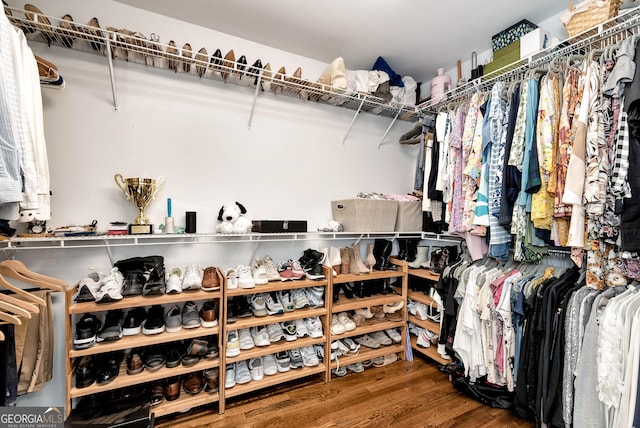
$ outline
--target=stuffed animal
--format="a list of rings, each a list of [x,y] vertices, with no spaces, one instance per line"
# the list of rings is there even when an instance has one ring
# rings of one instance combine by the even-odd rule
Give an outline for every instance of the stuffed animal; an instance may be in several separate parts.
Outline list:
[[[245,207],[239,202],[229,202],[222,206],[219,212],[218,219],[221,223],[216,226],[216,232],[223,234],[243,234],[250,233],[252,229],[252,222],[246,217],[244,215],[247,211]]]

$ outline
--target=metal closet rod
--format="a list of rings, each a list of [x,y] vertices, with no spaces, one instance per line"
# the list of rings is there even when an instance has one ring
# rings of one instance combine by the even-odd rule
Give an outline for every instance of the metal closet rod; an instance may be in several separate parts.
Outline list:
[[[433,114],[442,107],[466,99],[476,92],[489,90],[496,81],[510,82],[522,79],[529,70],[537,68],[546,68],[554,58],[572,55],[586,55],[590,50],[603,48],[617,43],[632,35],[640,33],[640,7],[636,7],[626,12],[582,33],[567,39],[555,47],[546,49],[548,53],[542,57],[525,60],[521,60],[503,67],[485,76],[476,79],[452,90],[445,94],[445,98],[438,102],[428,101],[416,107],[423,114]],[[525,65],[520,63],[527,61]]]

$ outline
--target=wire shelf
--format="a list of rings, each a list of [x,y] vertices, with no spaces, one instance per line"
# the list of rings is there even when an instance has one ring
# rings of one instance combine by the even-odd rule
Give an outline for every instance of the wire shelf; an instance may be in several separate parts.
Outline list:
[[[120,60],[212,80],[244,86],[263,92],[271,92],[297,98],[307,102],[315,102],[369,113],[411,122],[419,120],[420,115],[415,106],[387,102],[370,94],[358,93],[348,94],[340,91],[333,87],[292,75],[279,73],[275,70],[271,70],[213,56],[211,52],[204,53],[186,46],[180,47],[158,42],[159,38],[154,32],[149,39],[140,33],[124,29],[87,25],[30,11],[5,6],[8,18],[14,25],[30,35],[30,40],[104,56],[111,55],[110,60]],[[93,24],[100,25],[94,17]]]

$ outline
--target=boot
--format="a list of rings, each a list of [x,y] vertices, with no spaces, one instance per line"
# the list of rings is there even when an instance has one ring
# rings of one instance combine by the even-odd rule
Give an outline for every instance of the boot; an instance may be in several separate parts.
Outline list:
[[[350,299],[354,298],[354,283],[350,282],[342,284],[342,290],[346,298]]]
[[[360,245],[359,243],[355,243],[352,247],[353,251],[353,255],[356,267],[360,273],[367,273],[370,271],[369,270],[363,262],[361,256]]]
[[[376,263],[376,259],[373,253],[374,244],[368,244],[367,247],[367,254],[364,262],[365,266],[369,268],[369,272],[371,272],[373,268],[373,267]]]
[[[391,269],[389,259],[392,249],[392,241],[384,239],[376,239],[374,245],[374,255],[376,259],[376,264],[373,268],[376,270],[382,271]]]
[[[382,281],[382,287],[381,294],[385,295],[390,294],[398,294],[392,286],[391,288],[390,279],[388,278],[383,280]]]
[[[420,268],[423,263],[428,262],[429,258],[428,257],[428,253],[429,247],[423,246],[418,246],[417,248],[417,252],[416,259],[412,262],[408,264],[408,267],[411,268],[416,269]]]
[[[398,253],[397,258],[400,260],[406,260],[407,256],[407,250],[408,240],[403,238],[399,238],[397,239],[398,243]]]
[[[352,247],[346,247],[346,253],[348,254],[349,262],[349,272],[350,274],[359,275],[361,273],[356,261],[357,256],[354,251]]]
[[[338,302],[339,298],[340,289],[341,285],[339,284],[334,284],[333,287],[333,303],[334,303]]]
[[[336,274],[340,274],[341,272],[341,262],[340,251],[338,248],[334,247],[330,247],[329,250],[328,257],[330,266],[331,266]]]
[[[407,251],[406,258],[405,260],[409,263],[414,262],[417,256],[417,249],[419,241],[419,239],[410,239],[408,240],[407,241]]]
[[[348,252],[346,247],[344,247],[339,250],[340,254],[341,264],[341,273],[344,274],[349,274],[350,272],[349,268],[350,264],[350,260]]]
[[[365,292],[364,281],[358,281],[354,283],[353,291],[355,296],[359,298],[364,298],[365,296]]]

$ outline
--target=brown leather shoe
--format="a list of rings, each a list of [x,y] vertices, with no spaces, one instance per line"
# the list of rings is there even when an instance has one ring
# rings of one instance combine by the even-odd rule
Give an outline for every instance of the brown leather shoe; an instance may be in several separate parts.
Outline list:
[[[217,316],[218,306],[214,300],[209,300],[204,303],[199,312],[200,320],[202,327],[208,328],[212,328],[218,326]]]
[[[154,406],[159,404],[163,402],[164,400],[165,387],[164,386],[161,382],[154,382],[151,386],[151,403],[150,401],[151,406]]]
[[[188,356],[192,356],[203,357],[207,353],[209,346],[207,340],[201,339],[193,339],[187,349],[186,353]]]
[[[191,64],[193,61],[191,60],[192,56],[192,49],[190,44],[189,43],[185,43],[182,48],[182,56],[184,59],[182,66],[183,64],[183,70],[185,73],[189,73],[191,68]]]
[[[209,393],[213,393],[218,392],[219,388],[219,367],[215,367],[204,371],[205,382],[205,386],[204,390]]]
[[[202,372],[193,372],[188,374],[184,376],[183,387],[184,391],[192,395],[201,392],[205,385],[204,378],[203,380]]]
[[[216,291],[220,290],[221,273],[217,267],[210,266],[205,268],[203,273],[203,277],[201,285],[201,289],[205,291]]]
[[[177,377],[169,378],[167,382],[168,382],[166,390],[165,398],[169,401],[176,400],[180,395],[181,385],[180,378],[178,375]]]
[[[223,78],[226,80],[229,76],[232,71],[235,67],[235,54],[233,50],[230,50],[225,56],[222,65],[221,73]]]
[[[132,351],[127,358],[127,374],[132,375],[140,373],[144,370],[144,364],[138,352]]]

